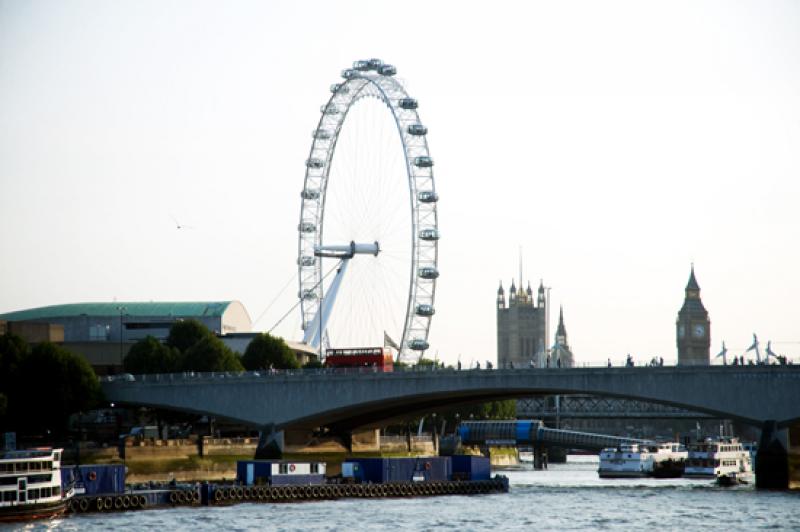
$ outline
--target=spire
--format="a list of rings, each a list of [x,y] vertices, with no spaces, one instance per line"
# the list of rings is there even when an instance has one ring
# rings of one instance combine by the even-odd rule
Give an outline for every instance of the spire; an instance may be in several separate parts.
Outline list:
[[[700,300],[700,288],[695,276],[693,263],[691,269],[690,277],[685,290],[685,296],[687,300]]]
[[[559,319],[556,335],[557,338],[565,338],[561,343],[566,343],[565,339],[567,335],[564,323],[563,316],[563,306],[560,306]]]
[[[689,280],[686,287],[687,290],[700,290],[700,288],[695,277],[694,266],[692,262],[691,268],[691,272]]]
[[[529,281],[528,284],[526,292],[528,296],[531,301],[533,300],[533,294],[530,283]]]
[[[496,304],[498,309],[506,308],[505,307],[505,301],[504,290],[502,285],[502,281],[501,280],[497,293]]]
[[[517,290],[516,289],[514,280],[512,277],[512,282],[510,288],[510,293],[514,293],[515,294]]]

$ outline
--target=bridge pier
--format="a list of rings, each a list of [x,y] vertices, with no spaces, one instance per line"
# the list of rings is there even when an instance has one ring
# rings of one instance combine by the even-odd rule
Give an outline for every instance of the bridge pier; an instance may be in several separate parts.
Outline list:
[[[533,447],[534,463],[534,469],[538,470],[547,469],[548,465],[548,452],[546,447],[540,443],[538,443]]]
[[[276,430],[275,425],[269,425],[262,428],[259,434],[259,441],[254,458],[257,459],[277,459],[282,458],[285,447],[284,431],[280,430]]]
[[[788,455],[789,477],[789,489],[796,490],[800,490],[800,420],[789,427],[788,431],[789,437]]]
[[[779,428],[775,420],[764,421],[756,458],[756,484],[757,488],[785,490],[789,488],[789,455],[788,451],[789,445],[788,430]]]

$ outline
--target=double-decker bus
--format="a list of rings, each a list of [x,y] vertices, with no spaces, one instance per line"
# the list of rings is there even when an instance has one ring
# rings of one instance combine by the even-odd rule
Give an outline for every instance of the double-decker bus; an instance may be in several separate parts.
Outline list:
[[[366,348],[345,348],[327,349],[324,365],[329,368],[372,368],[378,372],[393,372],[393,358],[389,349],[380,347],[368,347]]]

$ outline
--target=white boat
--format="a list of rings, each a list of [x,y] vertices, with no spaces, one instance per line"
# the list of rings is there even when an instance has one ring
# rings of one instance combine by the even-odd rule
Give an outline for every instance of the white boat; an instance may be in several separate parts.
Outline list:
[[[685,461],[688,455],[687,450],[680,443],[668,442],[651,447],[638,444],[623,444],[616,448],[607,448],[601,451],[598,473],[601,478],[637,478],[653,476],[659,478],[673,478],[680,477],[683,473]]]
[[[598,472],[599,478],[637,478],[650,476],[653,470],[654,455],[647,447],[636,444],[623,444],[618,447],[606,448],[601,451]]]
[[[719,439],[708,439],[690,444],[688,450],[688,457],[685,468],[684,477],[697,478],[719,479],[723,477],[728,477],[738,483],[744,483],[751,482],[753,478],[753,472],[750,454],[736,438],[723,438]]]
[[[0,454],[0,522],[17,521],[54,517],[63,513],[69,500],[73,495],[72,490],[62,492],[61,461],[63,449],[53,449],[47,448],[4,452]]]

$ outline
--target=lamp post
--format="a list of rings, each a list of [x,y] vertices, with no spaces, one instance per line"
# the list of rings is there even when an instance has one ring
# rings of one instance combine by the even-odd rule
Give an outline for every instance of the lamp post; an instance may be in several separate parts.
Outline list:
[[[122,369],[124,365],[123,364],[123,315],[127,312],[127,308],[124,306],[117,306],[116,308],[119,313],[119,344],[120,368]]]

